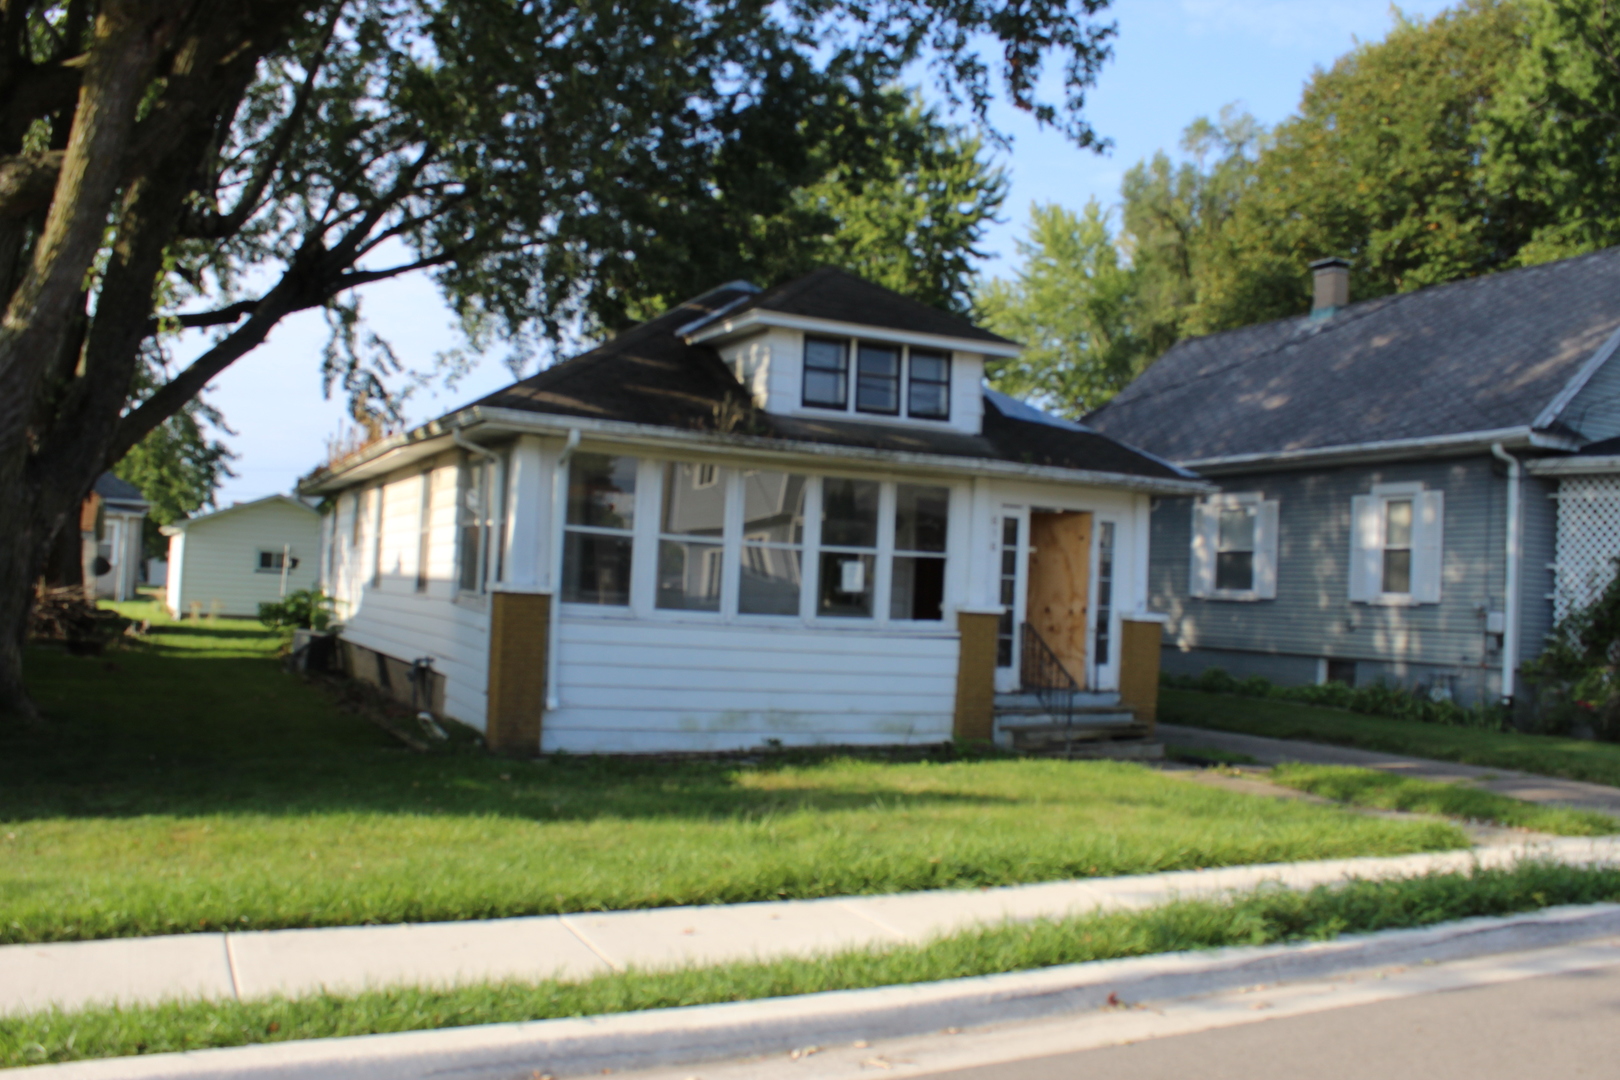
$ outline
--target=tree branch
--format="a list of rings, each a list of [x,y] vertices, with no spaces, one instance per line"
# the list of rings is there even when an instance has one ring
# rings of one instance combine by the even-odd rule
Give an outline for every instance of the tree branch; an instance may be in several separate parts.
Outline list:
[[[215,212],[191,216],[181,227],[185,234],[200,238],[215,239],[232,235],[251,217],[297,132],[313,96],[315,85],[322,63],[346,4],[337,3],[325,26],[319,43],[306,67],[306,74],[290,110],[270,142],[270,149],[260,161],[247,185],[228,214]]]
[[[202,328],[233,323],[252,314],[264,298],[259,299],[241,301],[222,308],[209,311],[174,314],[155,318],[149,322],[146,337],[156,334],[166,325],[175,325],[184,329]]]
[[[44,153],[0,158],[0,218],[17,218],[30,216],[49,206],[61,170],[64,151],[49,151]]]
[[[359,286],[449,262],[455,257],[449,252],[389,268],[340,274],[316,288],[301,282],[298,260],[271,291],[258,301],[244,302],[253,306],[250,320],[199,357],[119,421],[106,460],[115,462],[144,437],[204,389],[207,383],[252,349],[261,344],[276,324],[288,315],[324,304],[340,293]],[[219,310],[223,313],[244,306],[240,304]]]

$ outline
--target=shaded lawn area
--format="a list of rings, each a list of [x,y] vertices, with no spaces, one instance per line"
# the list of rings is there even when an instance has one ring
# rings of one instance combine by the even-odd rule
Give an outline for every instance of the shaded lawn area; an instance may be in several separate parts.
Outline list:
[[[1363,715],[1337,709],[1287,701],[1161,688],[1159,719],[1164,722],[1284,739],[1295,739],[1488,767],[1511,769],[1536,774],[1620,786],[1620,744],[1436,725]]]
[[[89,659],[41,648],[29,654],[30,685],[59,730],[48,736],[0,735],[0,942],[64,940],[208,930],[440,920],[989,885],[1283,860],[1413,852],[1466,846],[1464,834],[1446,823],[1381,820],[1340,810],[1202,788],[1130,764],[1019,760],[912,762],[774,755],[757,762],[645,761],[558,757],[522,763],[465,751],[424,756],[404,749],[361,719],[340,711],[321,690],[281,671],[272,638],[254,623],[156,625],[150,642]]]

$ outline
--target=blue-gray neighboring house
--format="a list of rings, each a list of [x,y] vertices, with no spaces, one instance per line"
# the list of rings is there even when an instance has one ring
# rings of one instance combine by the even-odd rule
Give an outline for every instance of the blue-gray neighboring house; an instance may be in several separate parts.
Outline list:
[[[1197,471],[1221,486],[1217,496],[1157,498],[1152,515],[1150,605],[1166,616],[1164,670],[1192,675],[1216,665],[1239,677],[1258,674],[1283,684],[1385,680],[1468,703],[1523,695],[1522,665],[1540,653],[1558,611],[1607,582],[1620,549],[1620,461],[1607,441],[1620,434],[1620,249],[1349,304],[1347,263],[1332,259],[1316,264],[1316,306],[1312,314],[1179,342],[1087,423],[1100,432]]]

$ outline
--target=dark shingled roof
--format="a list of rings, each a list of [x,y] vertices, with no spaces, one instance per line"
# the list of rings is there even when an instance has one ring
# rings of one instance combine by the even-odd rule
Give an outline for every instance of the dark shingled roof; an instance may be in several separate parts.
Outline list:
[[[105,472],[98,477],[93,486],[93,492],[109,502],[149,504],[142,493],[135,485],[118,477],[111,472]]]
[[[982,434],[839,419],[782,416],[759,411],[712,347],[687,344],[675,331],[752,293],[742,286],[725,286],[691,299],[593,349],[477,401],[474,405],[692,430],[752,435],[795,442],[995,460],[1183,481],[1189,474],[1081,426],[1044,417],[1031,408],[988,394]]]
[[[767,290],[735,308],[733,314],[755,309],[1006,345],[1016,343],[973,324],[969,320],[901,295],[834,267],[825,267]]]
[[[1530,425],[1620,325],[1620,247],[1585,256],[1356,303],[1325,318],[1298,317],[1179,342],[1109,404],[1086,419],[1096,429],[1178,462],[1451,435]]]

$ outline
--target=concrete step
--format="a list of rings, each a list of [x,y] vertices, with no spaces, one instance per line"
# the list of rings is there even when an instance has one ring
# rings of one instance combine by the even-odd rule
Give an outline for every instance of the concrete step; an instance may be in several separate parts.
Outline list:
[[[1085,722],[1094,722],[1092,718],[1112,716],[1121,714],[1130,715],[1130,710],[1124,708],[1116,702],[1111,704],[1077,705],[1073,711],[1077,718],[1086,717]],[[1030,705],[995,706],[995,716],[1008,718],[1042,716],[1048,715],[1049,711],[1047,707],[1038,703]]]
[[[1053,757],[1077,760],[1163,760],[1165,753],[1164,743],[1155,740],[1138,739],[1100,742],[1075,743],[1070,746],[1054,746],[1042,749],[1025,751],[1028,757]]]
[[[1060,724],[1010,729],[1004,729],[1009,736],[1014,750],[1030,753],[1062,752],[1088,745],[1118,742],[1148,742],[1149,730],[1146,725],[1133,722],[1127,725],[1097,726],[1068,726]]]
[[[996,693],[994,700],[997,710],[1004,708],[1011,709],[1032,706],[1040,706],[1040,697],[1033,692]],[[1099,706],[1113,707],[1119,705],[1120,699],[1118,692],[1082,691],[1074,694],[1074,703],[1078,706],[1094,707]]]
[[[1077,731],[1092,728],[1112,728],[1136,725],[1138,720],[1132,711],[1116,709],[1100,710],[1076,714],[1073,725],[1066,724],[1062,716],[1043,713],[1001,714],[997,716],[997,729],[1010,732],[1053,730],[1071,728]]]

